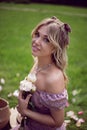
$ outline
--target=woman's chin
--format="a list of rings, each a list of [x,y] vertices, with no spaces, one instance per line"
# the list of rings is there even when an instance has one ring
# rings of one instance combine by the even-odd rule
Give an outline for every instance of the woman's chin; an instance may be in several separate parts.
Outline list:
[[[32,54],[35,58],[37,55],[33,53]]]
[[[35,57],[39,56],[38,55],[37,53],[33,52],[32,51],[32,55]]]

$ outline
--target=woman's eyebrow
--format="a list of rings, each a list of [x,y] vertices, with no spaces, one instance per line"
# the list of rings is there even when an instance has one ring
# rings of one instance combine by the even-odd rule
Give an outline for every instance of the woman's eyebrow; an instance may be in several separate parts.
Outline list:
[[[48,37],[48,35],[44,34],[39,31],[36,32],[38,33],[44,36],[44,37]]]
[[[48,35],[44,34],[43,35],[44,37],[48,37]]]

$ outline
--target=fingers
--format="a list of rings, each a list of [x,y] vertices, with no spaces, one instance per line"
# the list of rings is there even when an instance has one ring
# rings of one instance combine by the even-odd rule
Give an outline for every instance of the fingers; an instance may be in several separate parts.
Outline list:
[[[28,103],[32,95],[30,94],[26,97],[26,100]]]
[[[20,97],[19,95],[18,100],[17,111],[22,115],[24,115],[24,111],[26,110],[30,99],[32,95],[30,94],[25,98],[27,99],[20,98],[22,93],[20,91]]]
[[[22,99],[22,91],[19,91],[19,94],[17,98],[18,100]]]
[[[22,98],[22,91],[20,91],[19,94],[19,98]]]

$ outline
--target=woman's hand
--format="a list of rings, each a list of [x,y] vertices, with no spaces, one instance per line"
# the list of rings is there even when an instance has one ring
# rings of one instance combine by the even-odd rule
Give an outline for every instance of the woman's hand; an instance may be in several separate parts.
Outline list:
[[[25,98],[27,99],[23,99],[22,96],[22,91],[20,91],[18,98],[18,102],[17,109],[19,113],[23,116],[25,116],[25,112],[27,109],[28,104],[31,96],[31,94],[30,94]]]

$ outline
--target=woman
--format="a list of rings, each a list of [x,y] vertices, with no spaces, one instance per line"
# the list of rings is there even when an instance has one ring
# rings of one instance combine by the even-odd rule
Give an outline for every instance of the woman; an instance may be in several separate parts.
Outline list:
[[[67,56],[66,51],[67,47],[69,44],[69,38],[68,33],[72,31],[71,30],[69,25],[62,22],[58,19],[55,17],[51,17],[53,18],[49,18],[45,19],[39,23],[33,31],[32,34],[32,55],[37,58],[36,63],[32,69],[32,73],[36,73],[36,77],[37,79],[34,84],[36,86],[36,90],[34,94],[33,95],[29,94],[26,99],[22,99],[22,92],[20,92],[18,99],[18,106],[17,108],[19,112],[22,116],[24,116],[29,117],[24,125],[25,130],[65,130],[64,121],[64,107],[66,106],[67,102],[67,96],[68,96],[66,88],[66,84],[68,80],[66,75],[65,73],[65,69],[67,62]],[[28,103],[31,99],[35,109],[34,110],[27,108]]]

